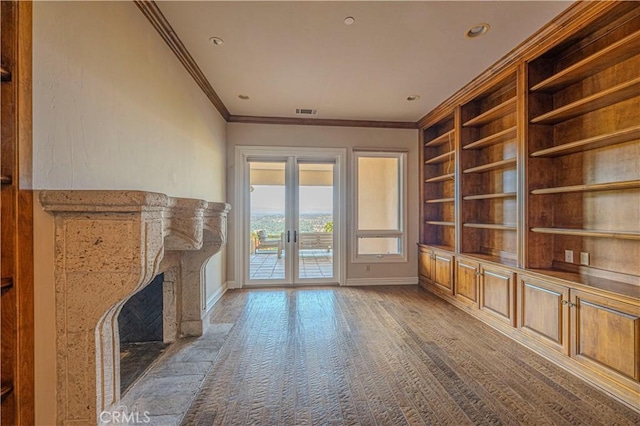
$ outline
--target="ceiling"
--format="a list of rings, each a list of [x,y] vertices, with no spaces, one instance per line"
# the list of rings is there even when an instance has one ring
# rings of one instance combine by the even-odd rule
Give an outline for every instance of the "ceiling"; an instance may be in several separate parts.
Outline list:
[[[318,109],[315,118],[415,122],[499,59],[570,5],[570,1],[310,1],[256,2],[234,1],[162,1],[158,5],[232,115],[310,118],[294,114],[297,108]],[[465,38],[465,32],[477,23],[488,23],[491,29],[483,36],[473,39]],[[215,47],[209,40],[213,36],[224,39],[224,44]],[[348,27],[343,21],[350,15],[356,22]],[[405,99],[412,94],[421,98],[412,102]],[[248,100],[238,99],[240,94],[249,96]]]

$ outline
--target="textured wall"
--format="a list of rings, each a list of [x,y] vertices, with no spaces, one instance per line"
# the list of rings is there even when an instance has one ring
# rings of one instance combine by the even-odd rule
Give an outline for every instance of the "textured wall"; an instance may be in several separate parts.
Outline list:
[[[33,99],[34,189],[134,189],[160,192],[172,196],[198,198],[213,201],[225,201],[226,124],[157,33],[132,2],[35,2],[33,16]],[[55,329],[53,259],[53,220],[36,204],[34,214],[35,219],[36,387],[36,424],[53,424],[55,413]],[[221,254],[217,254],[207,265],[207,296],[215,294],[225,280]]]

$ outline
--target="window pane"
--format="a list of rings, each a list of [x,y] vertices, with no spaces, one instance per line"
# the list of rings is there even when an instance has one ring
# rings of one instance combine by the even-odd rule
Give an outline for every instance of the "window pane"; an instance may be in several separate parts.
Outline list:
[[[358,238],[358,254],[363,255],[392,254],[400,254],[400,238],[394,237],[383,238],[367,237]]]
[[[400,195],[399,168],[400,164],[398,157],[358,157],[358,230],[400,230],[400,214],[399,201]]]

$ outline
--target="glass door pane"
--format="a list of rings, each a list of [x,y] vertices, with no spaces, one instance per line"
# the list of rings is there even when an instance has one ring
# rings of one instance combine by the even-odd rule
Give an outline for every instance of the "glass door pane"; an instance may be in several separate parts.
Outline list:
[[[283,281],[287,278],[285,260],[287,255],[285,240],[287,227],[286,208],[286,161],[265,162],[261,161],[249,161],[249,172],[250,193],[249,202],[249,227],[251,240],[249,246],[249,281]]]
[[[299,162],[297,178],[297,229],[295,245],[297,250],[296,265],[296,281],[311,280],[315,282],[323,280],[335,280],[334,257],[334,239],[333,235],[334,215],[334,163],[325,163]]]

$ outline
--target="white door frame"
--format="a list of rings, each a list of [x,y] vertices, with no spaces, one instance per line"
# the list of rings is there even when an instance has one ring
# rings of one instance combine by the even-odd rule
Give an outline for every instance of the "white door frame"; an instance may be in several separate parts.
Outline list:
[[[235,205],[233,210],[235,247],[235,262],[234,266],[236,287],[241,288],[245,286],[248,280],[249,257],[247,247],[249,239],[247,232],[249,228],[249,193],[247,189],[249,184],[249,169],[246,165],[248,159],[296,157],[301,160],[320,160],[330,158],[335,161],[334,176],[335,182],[334,189],[334,206],[337,206],[337,216],[334,220],[334,238],[335,244],[333,258],[335,265],[335,282],[320,281],[324,284],[331,284],[346,285],[346,187],[347,183],[346,162],[346,149],[338,148],[263,147],[247,146],[235,146]],[[314,284],[312,279],[304,281],[305,283]],[[274,282],[273,285],[277,285],[281,282]],[[293,282],[295,277],[291,276]]]

